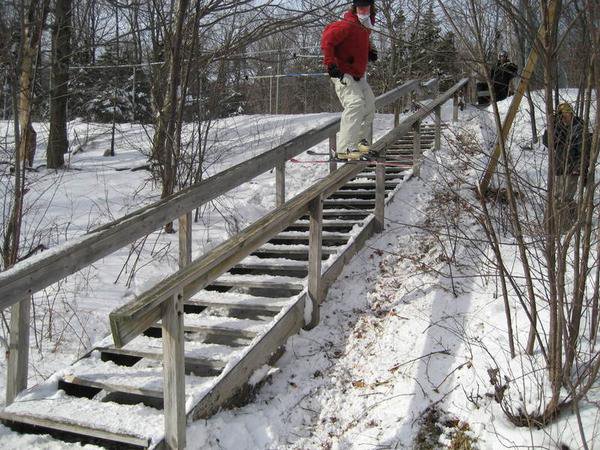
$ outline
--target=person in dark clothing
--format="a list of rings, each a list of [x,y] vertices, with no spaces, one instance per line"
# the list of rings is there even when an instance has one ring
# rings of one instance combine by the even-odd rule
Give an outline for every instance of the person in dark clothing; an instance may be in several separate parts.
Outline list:
[[[580,174],[584,126],[582,120],[574,114],[572,107],[568,102],[559,104],[554,122],[554,159],[555,191],[554,195],[559,213],[564,217],[564,225],[569,226],[574,218],[574,197],[577,190],[578,178]],[[544,146],[549,147],[548,129],[545,129],[542,139]],[[584,172],[587,172],[587,167],[584,167]]]
[[[518,69],[516,65],[509,60],[507,51],[501,51],[498,56],[498,60],[491,69],[490,77],[492,81],[492,90],[496,101],[501,101],[505,99],[510,95],[509,88],[511,80],[517,75]]]

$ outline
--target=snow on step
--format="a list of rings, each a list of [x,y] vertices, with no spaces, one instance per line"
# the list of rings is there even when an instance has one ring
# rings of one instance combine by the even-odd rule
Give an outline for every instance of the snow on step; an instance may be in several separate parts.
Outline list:
[[[225,365],[227,360],[231,358],[233,354],[240,350],[226,345],[189,340],[185,342],[185,357],[210,361],[213,361],[215,366],[221,366]],[[120,350],[125,352],[128,351],[143,353],[160,356],[162,359],[163,343],[162,338],[156,338],[143,335],[139,335]],[[108,336],[97,344],[96,348],[100,351],[104,348],[110,351],[114,344],[111,336]]]
[[[209,332],[212,330],[218,330],[222,333],[247,337],[252,338],[268,328],[270,321],[266,321],[216,316],[208,316],[201,314],[185,314],[184,319],[184,325],[186,329],[197,331],[204,331]]]
[[[274,311],[278,311],[290,302],[290,298],[278,298],[251,296],[246,294],[232,293],[227,292],[223,293],[206,291],[201,291],[186,302],[204,306],[213,306],[245,309]],[[301,267],[306,267],[306,264],[298,266]]]
[[[62,377],[65,381],[100,388],[106,387],[106,390],[111,391],[123,392],[159,398],[163,398],[163,379],[162,362],[144,359],[130,367],[118,365],[110,361],[105,362],[100,359],[100,352],[94,351],[90,357],[81,359],[63,371]],[[194,391],[202,390],[210,378],[185,375],[186,395],[193,395]]]
[[[275,238],[280,238],[284,237],[293,238],[308,238],[309,232],[308,231],[284,231],[276,235]],[[345,233],[333,232],[323,230],[322,233],[322,238],[333,238],[340,239],[347,238],[349,234]],[[360,229],[360,226],[357,226],[357,229]]]
[[[264,285],[269,283],[278,284],[287,284],[291,285],[295,288],[302,289],[304,285],[298,281],[296,277],[279,276],[260,274],[262,275],[240,274],[235,274],[225,273],[216,280],[218,282],[222,284],[241,284],[248,283],[246,284],[257,283]]]
[[[83,398],[79,398],[66,395],[63,390],[57,390],[58,377],[54,376],[45,383],[26,391],[0,413],[0,418],[45,426],[57,425],[55,428],[96,437],[107,438],[106,433],[113,435],[120,435],[121,441],[130,441],[139,445],[151,441],[156,444],[163,437],[163,411],[142,404],[128,405],[123,405],[112,402],[100,402]]]
[[[262,250],[289,250],[293,249],[302,250],[306,250],[308,253],[309,246],[304,244],[276,244],[266,243],[259,248]],[[338,249],[336,247],[332,247],[324,246],[324,248],[330,251],[335,253]]]
[[[275,266],[281,264],[287,266],[294,266],[298,268],[306,268],[308,263],[292,259],[286,258],[260,258],[256,256],[250,255],[243,259],[242,264],[260,264],[269,266],[271,265]]]

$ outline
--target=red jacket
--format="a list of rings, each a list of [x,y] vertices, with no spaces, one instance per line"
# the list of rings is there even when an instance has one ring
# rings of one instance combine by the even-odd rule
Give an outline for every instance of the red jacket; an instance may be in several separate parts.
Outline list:
[[[322,35],[321,43],[321,47],[324,58],[324,63],[327,67],[335,63],[343,73],[347,73],[356,78],[362,77],[366,71],[368,60],[368,56],[370,45],[369,38],[371,30],[361,25],[356,14],[347,11],[342,20],[329,24],[325,29]]]

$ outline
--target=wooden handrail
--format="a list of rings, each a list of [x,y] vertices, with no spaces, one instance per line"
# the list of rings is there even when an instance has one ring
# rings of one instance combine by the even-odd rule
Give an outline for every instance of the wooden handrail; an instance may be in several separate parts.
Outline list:
[[[188,298],[202,289],[288,226],[308,212],[309,206],[319,196],[327,197],[365,168],[363,164],[348,164],[298,195],[252,224],[235,236],[219,245],[189,265],[170,276],[132,301],[110,313],[110,324],[115,345],[121,347],[161,319],[163,303],[183,291],[183,297]]]
[[[317,128],[308,131],[262,154],[234,166],[203,181],[94,230],[85,235],[57,246],[25,261],[19,263],[0,274],[0,309],[3,309],[81,269],[146,235],[202,205],[270,170],[326,139],[339,129],[340,118],[334,118]],[[380,108],[396,101],[405,94],[419,89],[419,81],[412,80],[376,98],[375,105]]]
[[[238,234],[164,280],[135,299],[117,309],[110,314],[111,329],[115,345],[122,347],[161,318],[163,303],[182,291],[184,298],[188,298],[202,289],[299,218],[308,212],[310,204],[318,197],[326,198],[349,180],[358,174],[364,167],[363,163],[344,166],[255,222]],[[381,145],[392,142],[410,131],[413,126],[435,110],[440,105],[452,97],[469,80],[465,78],[447,91],[422,108],[380,139],[374,147],[384,149]]]
[[[406,119],[390,132],[376,142],[373,146],[373,151],[379,152],[409,132],[415,123],[422,120],[430,114],[435,111],[436,107],[440,106],[448,100],[458,93],[458,91],[468,83],[468,78],[463,78],[447,91],[437,97],[427,104],[423,106],[413,114]]]

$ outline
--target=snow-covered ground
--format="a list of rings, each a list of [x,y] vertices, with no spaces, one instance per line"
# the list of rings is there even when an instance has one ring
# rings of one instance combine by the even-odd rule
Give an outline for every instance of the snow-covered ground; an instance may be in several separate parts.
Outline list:
[[[488,369],[498,366],[525,372],[529,358],[509,359],[502,301],[495,283],[481,276],[480,268],[473,265],[473,247],[444,235],[451,216],[466,234],[482,236],[478,226],[452,199],[446,186],[453,181],[448,170],[469,171],[454,157],[448,144],[439,152],[426,154],[421,177],[405,182],[386,212],[386,231],[370,239],[331,288],[321,310],[321,323],[314,329],[289,338],[286,352],[277,364],[278,370],[261,389],[252,403],[188,425],[188,449],[318,449],[451,448],[459,449],[542,448],[583,448],[575,415],[566,414],[544,430],[519,429],[510,424],[493,398]],[[59,297],[35,298],[46,313],[73,314],[59,319],[81,333],[63,331],[63,338],[44,339],[42,352],[36,349],[35,333],[32,339],[32,384],[41,380],[107,332],[107,313],[123,302],[127,294],[157,280],[166,265],[174,271],[176,264],[174,237],[156,233],[142,257],[130,288],[115,280],[127,258],[127,252],[117,252],[65,284]],[[115,160],[102,157],[102,144],[70,163],[81,170],[52,174],[43,171],[39,182],[33,185],[42,205],[53,204],[43,221],[55,225],[54,241],[61,242],[113,217],[117,217],[157,198],[157,190],[147,182],[146,172],[114,171],[115,164],[136,165],[145,161],[138,151],[148,139],[132,126],[130,132],[122,131],[136,146],[123,142]],[[269,148],[331,116],[235,117],[239,136],[246,143],[257,129],[263,140],[234,152],[214,166],[215,171]],[[227,207],[239,210],[239,220],[246,224],[268,211],[274,205],[274,174],[266,174],[226,198]],[[451,139],[465,131],[489,142],[492,125],[489,112],[470,109],[444,133]],[[215,211],[194,227],[194,253],[200,254],[227,236],[227,228]],[[44,436],[19,435],[0,426],[0,448],[79,448],[78,444],[65,444]],[[581,404],[582,423],[589,449],[593,447],[600,423],[598,404],[600,396],[597,386]],[[288,172],[288,192],[292,195],[327,173],[327,165],[295,165]],[[529,142],[526,114],[518,117],[512,140],[516,145]],[[545,153],[539,146],[522,156],[523,164],[545,165]],[[378,115],[375,128],[378,134],[389,128],[392,118]],[[74,223],[67,234],[63,231],[66,223]],[[449,104],[442,113],[449,120]],[[500,106],[505,113],[508,102]]]

